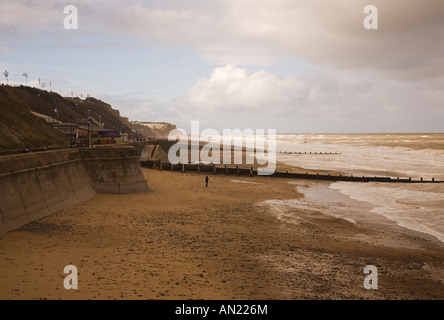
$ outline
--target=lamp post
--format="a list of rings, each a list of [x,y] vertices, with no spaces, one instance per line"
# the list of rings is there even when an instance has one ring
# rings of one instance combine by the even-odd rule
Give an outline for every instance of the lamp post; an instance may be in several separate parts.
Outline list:
[[[90,148],[92,147],[91,140],[91,133],[92,135],[91,129],[92,131],[91,127],[91,123],[90,108],[88,111],[88,147]]]
[[[70,129],[71,133],[70,131],[71,143],[71,148],[73,148],[73,124],[70,124]]]
[[[9,85],[9,80],[8,79],[9,73],[6,69],[4,73],[3,73],[7,81],[7,85]]]

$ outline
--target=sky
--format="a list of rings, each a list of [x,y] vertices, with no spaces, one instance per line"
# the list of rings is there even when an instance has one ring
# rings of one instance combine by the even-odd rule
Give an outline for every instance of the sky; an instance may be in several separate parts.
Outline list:
[[[274,129],[282,133],[403,133],[444,132],[444,0],[157,0],[141,1],[93,0],[73,1],[51,0],[0,0],[0,67],[2,83],[25,84],[38,87],[45,83],[45,90],[51,90],[64,96],[95,97],[109,103],[123,115],[137,121],[168,121],[188,131],[192,121],[200,121],[200,128],[231,129]],[[67,4],[77,7],[78,20],[77,29],[65,29],[65,23],[72,12],[63,12]],[[363,21],[371,14],[363,11],[368,4],[377,8],[377,14],[372,21],[379,28],[367,30]],[[10,73],[7,80],[3,74],[6,69]]]

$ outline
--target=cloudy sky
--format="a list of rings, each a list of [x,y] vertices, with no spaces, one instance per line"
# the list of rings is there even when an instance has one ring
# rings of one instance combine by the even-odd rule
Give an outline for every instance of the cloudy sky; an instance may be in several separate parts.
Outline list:
[[[54,91],[66,96],[93,96],[110,103],[131,120],[148,121],[169,121],[188,131],[191,120],[199,120],[201,128],[232,129],[276,129],[280,132],[444,132],[444,0],[159,0],[135,1],[99,0],[68,1],[54,0],[0,0],[0,71],[8,70],[10,83],[26,83],[22,73],[28,73],[28,85],[38,86],[38,78]],[[363,23],[365,17],[364,9],[369,3],[378,9],[378,30],[365,30]],[[78,30],[65,30],[65,5],[75,5],[78,10]]]

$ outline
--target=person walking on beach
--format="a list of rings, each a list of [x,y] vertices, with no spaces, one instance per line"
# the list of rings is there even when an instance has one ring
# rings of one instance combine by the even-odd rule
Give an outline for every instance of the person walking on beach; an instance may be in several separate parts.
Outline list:
[[[208,186],[209,178],[207,175],[205,179],[206,185],[207,188]]]

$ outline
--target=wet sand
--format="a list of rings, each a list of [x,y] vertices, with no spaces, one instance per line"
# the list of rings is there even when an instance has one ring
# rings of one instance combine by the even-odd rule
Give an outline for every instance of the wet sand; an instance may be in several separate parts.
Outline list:
[[[444,299],[444,245],[433,237],[402,228],[384,218],[366,215],[368,207],[363,205],[356,223],[329,214],[328,208],[313,210],[293,209],[292,219],[279,216],[274,207],[264,204],[265,200],[302,199],[304,195],[297,192],[296,188],[329,187],[325,182],[290,181],[282,178],[210,175],[209,187],[205,188],[204,175],[142,169],[151,189],[147,194],[117,195],[98,194],[86,203],[60,211],[0,237],[0,299],[284,299]],[[76,265],[79,273],[79,290],[66,290],[63,285],[65,265]],[[363,283],[366,276],[363,272],[365,265],[376,265],[379,277],[377,290],[365,290]]]

